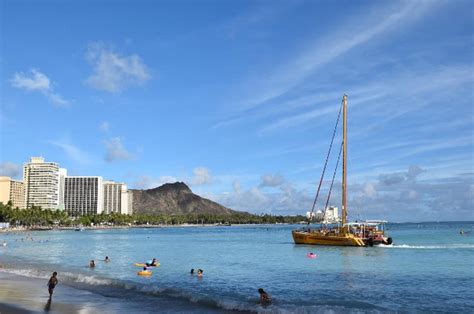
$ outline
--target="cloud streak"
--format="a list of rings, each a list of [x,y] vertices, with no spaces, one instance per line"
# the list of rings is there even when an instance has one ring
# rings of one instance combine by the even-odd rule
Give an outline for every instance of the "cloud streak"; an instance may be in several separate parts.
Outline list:
[[[46,96],[50,102],[57,106],[62,107],[69,105],[69,101],[65,100],[59,93],[54,92],[50,79],[43,73],[35,69],[31,69],[29,73],[18,72],[14,74],[13,79],[10,79],[11,85],[13,87],[31,92],[39,92]]]

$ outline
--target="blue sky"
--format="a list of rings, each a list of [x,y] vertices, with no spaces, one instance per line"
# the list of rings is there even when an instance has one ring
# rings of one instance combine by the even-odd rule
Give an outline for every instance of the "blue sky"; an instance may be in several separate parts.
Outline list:
[[[384,218],[393,221],[447,220],[474,220],[473,141],[473,4],[469,1],[37,1],[5,1],[1,3],[1,135],[0,170],[2,174],[20,177],[22,164],[31,156],[40,155],[67,168],[71,175],[94,175],[125,182],[132,188],[148,188],[177,180],[187,182],[195,192],[235,209],[276,214],[304,214],[311,206],[343,93],[348,94],[349,116],[348,129],[349,210],[352,218]],[[318,208],[323,206],[337,155],[332,155]],[[339,173],[331,204],[340,204]]]

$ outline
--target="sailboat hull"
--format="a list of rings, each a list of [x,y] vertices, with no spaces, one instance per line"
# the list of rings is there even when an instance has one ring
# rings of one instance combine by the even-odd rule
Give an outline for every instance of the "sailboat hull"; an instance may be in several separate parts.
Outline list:
[[[293,230],[292,234],[295,244],[319,245],[336,246],[345,246],[362,247],[366,245],[362,239],[357,237],[352,234],[348,233],[342,234],[329,234],[319,231],[307,231]]]

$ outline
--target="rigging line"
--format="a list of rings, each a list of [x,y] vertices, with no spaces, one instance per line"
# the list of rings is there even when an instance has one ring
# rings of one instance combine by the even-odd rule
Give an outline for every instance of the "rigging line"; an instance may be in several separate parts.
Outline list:
[[[324,216],[326,215],[326,211],[328,207],[329,202],[331,195],[333,186],[339,163],[342,151],[343,145],[343,143],[341,143],[341,145],[337,161],[334,171],[330,187],[326,203],[324,209]]]
[[[343,102],[341,102],[341,106],[338,115],[335,127],[334,128],[332,138],[328,152],[323,170],[317,190],[315,198],[312,206],[311,213],[308,219],[308,226],[311,222],[311,219],[314,212],[314,210],[320,191],[320,190],[325,173],[331,151],[333,144],[334,139],[336,134],[337,128],[340,118],[343,106]]]

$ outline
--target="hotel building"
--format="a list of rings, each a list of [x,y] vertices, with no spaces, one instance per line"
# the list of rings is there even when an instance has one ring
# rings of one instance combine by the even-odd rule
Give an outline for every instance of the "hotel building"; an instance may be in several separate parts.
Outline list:
[[[11,200],[13,208],[24,208],[25,195],[24,190],[24,185],[22,181],[13,180],[9,177],[1,176],[0,179],[0,202],[6,204]]]
[[[43,157],[32,157],[30,162],[24,164],[23,178],[25,193],[24,202],[25,208],[30,208],[33,206],[41,206],[42,209],[59,209],[59,193],[60,189],[59,184],[59,167],[57,163],[51,162],[45,162]]]
[[[113,213],[126,214],[130,214],[133,212],[131,204],[132,198],[131,190],[130,192],[127,188],[127,185],[123,183],[119,183],[112,181],[104,181],[103,185],[104,193],[104,212],[107,214]]]
[[[104,200],[103,189],[103,181],[102,177],[96,176],[65,176],[64,195],[64,208],[68,214],[75,217],[80,216],[94,214],[101,214],[103,211]]]

